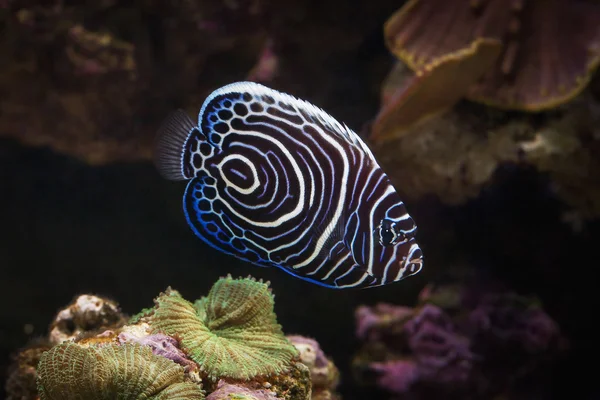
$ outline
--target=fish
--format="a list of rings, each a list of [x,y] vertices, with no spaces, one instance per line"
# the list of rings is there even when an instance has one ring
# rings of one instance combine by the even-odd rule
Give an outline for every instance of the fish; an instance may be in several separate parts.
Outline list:
[[[174,181],[188,180],[183,197],[183,212],[188,224],[197,237],[214,249],[260,267],[276,267],[300,279],[333,289],[377,287],[398,281],[418,273],[423,266],[423,253],[416,240],[417,227],[396,190],[367,145],[355,132],[318,107],[306,101],[254,82],[235,82],[216,89],[206,98],[199,111],[197,124],[181,108],[170,114],[159,128],[155,139],[154,160],[157,170],[164,178]]]

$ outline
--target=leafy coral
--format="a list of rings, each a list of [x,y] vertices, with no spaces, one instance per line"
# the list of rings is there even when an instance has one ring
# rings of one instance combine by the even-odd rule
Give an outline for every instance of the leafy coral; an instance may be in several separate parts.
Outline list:
[[[207,296],[193,304],[183,299],[177,291],[169,289],[156,299],[157,306],[150,322],[155,331],[178,336],[183,350],[213,379],[224,377],[248,380],[256,376],[282,373],[288,369],[291,361],[298,353],[294,346],[286,339],[276,319],[273,296],[267,284],[250,278],[242,279],[234,279],[229,276],[216,282]]]
[[[203,392],[198,385],[184,381],[184,371],[182,367],[167,359],[153,354],[150,347],[133,344],[110,344],[102,346],[85,347],[72,342],[66,342],[54,347],[42,355],[38,368],[38,390],[42,400],[73,399],[103,399],[107,398],[130,399],[186,399],[191,400],[204,398]]]

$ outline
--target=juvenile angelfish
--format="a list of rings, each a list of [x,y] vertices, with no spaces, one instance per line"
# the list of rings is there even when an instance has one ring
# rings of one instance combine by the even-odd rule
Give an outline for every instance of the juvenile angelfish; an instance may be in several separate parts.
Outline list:
[[[356,133],[319,108],[305,101],[252,82],[238,82],[221,87],[208,96],[200,110],[197,125],[181,109],[169,116],[159,130],[154,160],[161,175],[170,180],[189,180],[183,199],[183,210],[188,223],[196,235],[213,248],[262,267],[277,267],[299,278],[330,288],[369,287],[385,285],[418,273],[422,266],[422,252],[415,240],[416,226],[396,191],[367,146]]]

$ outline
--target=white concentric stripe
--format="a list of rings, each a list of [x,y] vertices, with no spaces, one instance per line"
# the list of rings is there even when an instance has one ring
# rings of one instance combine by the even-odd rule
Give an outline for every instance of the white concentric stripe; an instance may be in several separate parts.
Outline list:
[[[392,186],[387,185],[385,191],[378,199],[374,204],[369,205],[371,211],[369,217],[369,228],[368,232],[373,232],[375,228],[374,223],[374,214],[376,210],[380,207],[380,203],[389,195],[394,195],[395,191]],[[367,270],[369,274],[374,275],[373,269],[374,263],[374,253],[375,245],[371,242],[369,248],[369,253]],[[372,242],[374,237],[370,234],[367,239]]]
[[[335,271],[350,257],[350,252],[348,252],[345,257],[341,258],[339,262],[334,266],[331,269],[327,274],[328,275],[324,276],[322,280],[328,280]]]
[[[262,122],[258,123],[252,123],[245,121],[248,126],[267,126],[272,129],[277,131],[287,139],[293,142],[299,147],[303,147],[310,156],[314,162],[314,165],[320,170],[322,182],[326,181],[325,180],[323,171],[312,150],[308,146],[277,126]],[[311,187],[309,198],[309,206],[313,206],[316,190],[314,184],[313,168],[307,168],[310,175]],[[264,153],[254,146],[248,145],[242,142],[236,141],[232,141],[230,145],[232,147],[238,146],[250,149],[258,153],[268,160],[268,155]],[[277,174],[273,174],[275,178],[275,192],[279,191],[279,177]],[[247,133],[251,135],[253,131],[249,132],[243,131],[239,134],[243,135]],[[262,206],[248,206],[253,209],[264,207]],[[321,203],[323,200],[323,191],[321,194]],[[275,170],[275,168],[271,168],[271,170]],[[272,165],[269,160],[269,165]],[[267,116],[271,117],[273,116],[269,115]]]
[[[381,279],[381,284],[383,285],[387,283],[387,280],[390,266],[394,264],[395,262],[399,262],[398,261],[396,257],[387,257],[387,263],[384,268]]]
[[[325,178],[322,168],[310,148],[303,143],[294,138],[278,127],[269,125],[261,122],[262,123],[246,123],[251,126],[256,125],[262,126],[267,125],[271,128],[279,132],[283,136],[292,141],[305,148],[307,152],[311,157],[314,162],[316,168],[318,168],[320,172],[321,178],[324,182]],[[293,246],[303,239],[307,232],[306,230],[301,232],[294,241],[290,241],[286,244],[270,250],[272,252],[280,251]],[[311,191],[311,200],[314,200],[315,190],[314,177],[312,173],[312,168],[308,168],[310,175],[310,181],[312,186]],[[239,142],[232,142],[232,146],[234,144],[247,148],[258,151],[255,147]],[[257,233],[254,234],[264,241],[268,241],[274,239],[273,237],[266,237]],[[319,215],[320,208],[314,211],[312,221],[313,223]],[[278,174],[275,174],[276,184],[276,190],[278,190],[279,184]],[[300,254],[292,254],[283,261],[286,262],[292,257],[298,256]],[[321,195],[321,202],[318,204],[323,205],[324,189]],[[259,208],[264,206],[249,206],[247,208]],[[278,239],[284,235],[284,233],[275,238]],[[285,235],[290,234],[286,231]],[[252,134],[253,130],[248,133]]]
[[[344,125],[320,108],[306,101],[285,93],[283,93],[260,84],[246,81],[242,82],[231,83],[216,90],[211,93],[204,102],[199,114],[199,124],[207,106],[208,106],[215,97],[222,95],[233,93],[248,93],[252,95],[263,96],[270,96],[276,101],[281,101],[292,106],[297,110],[302,109],[320,121],[326,126],[335,134],[351,144],[360,146],[363,150],[367,146],[355,132]],[[373,155],[368,151],[371,156]],[[282,109],[286,113],[287,111]]]
[[[294,266],[294,269],[301,268],[311,263],[318,255],[321,249],[338,222],[344,209],[344,205],[347,201],[346,196],[349,172],[349,163],[347,155],[344,148],[334,139],[329,135],[323,135],[323,138],[333,146],[340,155],[343,162],[341,178],[339,183],[340,185],[340,191],[337,206],[329,224],[324,231],[315,244],[313,253],[307,257],[305,261]]]
[[[279,175],[275,173],[271,174],[275,177],[275,187],[272,191],[272,196],[262,203],[255,205],[248,205],[237,199],[233,198],[239,205],[252,210],[260,209],[265,208],[270,206],[279,190]],[[239,146],[257,153],[260,157],[268,160],[267,165],[271,168],[267,171],[263,171],[268,179],[270,175],[269,176],[268,172],[275,171],[275,167],[265,153],[264,153],[259,149],[254,146],[248,145],[237,141],[231,143],[231,146]]]
[[[360,180],[359,178],[363,175],[363,168],[365,164],[363,161],[364,160],[364,156],[363,154],[359,152],[358,169],[357,173],[356,173],[354,182],[353,183],[353,187],[352,194],[350,198],[351,203],[355,199],[357,199],[358,204],[356,205],[360,204],[358,199],[355,196],[356,190],[358,186],[359,185],[357,185]],[[355,166],[356,168],[356,163]]]
[[[314,199],[316,190],[314,175],[312,169],[308,164],[308,162],[303,158],[305,157],[300,156],[300,157],[305,163],[310,176],[310,183],[311,181],[310,190],[309,202],[309,206],[311,209],[314,203]],[[318,164],[312,152],[309,152],[310,154],[313,158],[317,167],[321,173],[321,177],[323,182],[324,182],[324,175],[322,169]],[[321,200],[322,202],[323,193],[321,196]]]
[[[398,273],[393,281],[397,281],[402,278],[407,267],[410,263],[411,260],[413,259],[412,256],[416,251],[420,249],[420,248],[416,242],[412,243],[406,259],[402,260],[403,264],[399,269]]]
[[[376,207],[371,207],[367,204],[363,204],[363,200],[365,199],[365,192],[371,183],[371,180],[377,171],[377,168],[372,168],[369,172],[358,196],[352,199],[356,199],[355,210],[359,210],[363,207],[369,206],[372,214]],[[356,238],[359,231],[361,231],[361,225],[365,223],[361,219],[361,215],[355,212],[357,219],[357,226],[353,236],[352,243],[353,249],[356,242]],[[367,232],[373,232],[374,227],[373,226],[372,217],[368,222],[370,230]],[[352,249],[354,261],[359,265],[359,261],[355,255],[355,251]],[[371,273],[373,260],[371,256],[369,261],[370,265],[369,273]],[[360,179],[356,179],[355,185],[357,185]],[[371,235],[369,235],[369,240],[371,240]],[[368,247],[370,247],[372,252],[372,245]]]
[[[256,168],[250,159],[244,156],[237,154],[232,154],[223,158],[219,164],[217,164],[221,177],[228,187],[230,187],[242,194],[247,195],[251,194],[259,187],[260,183],[258,175]],[[223,170],[223,168],[227,162],[232,160],[237,160],[242,162],[247,165],[250,169],[252,173],[254,182],[249,188],[245,189],[238,186],[229,180]]]
[[[324,203],[325,189],[325,175],[313,151],[306,144],[299,141],[284,130],[277,126],[262,122],[258,123],[250,123],[246,121],[247,126],[266,126],[278,132],[283,136],[292,141],[300,146],[304,147],[313,160],[320,173],[323,186],[320,198],[319,209],[313,212],[313,223],[319,215],[320,209]],[[308,233],[307,229],[297,236],[296,240],[291,241],[272,250],[273,252],[280,251],[295,245]],[[335,167],[331,161],[331,158],[323,150],[323,155],[329,162],[332,172],[335,173]],[[311,176],[311,182],[312,186],[311,195],[314,195],[315,188],[314,181],[314,177],[312,174],[312,169],[309,169]],[[283,261],[286,262],[291,258],[300,256],[300,252],[289,256]],[[316,147],[319,144],[311,137],[303,132],[301,133],[315,143]],[[243,134],[253,134],[254,131],[243,131]],[[261,235],[256,235],[265,240],[271,240]],[[318,131],[321,129],[317,126],[313,127]],[[334,179],[331,183],[333,192]],[[244,147],[254,148],[252,146],[244,145]],[[268,117],[272,117],[269,113]]]
[[[364,273],[361,279],[358,280],[352,283],[345,285],[335,285],[339,288],[345,288],[358,286],[368,278],[370,274]],[[350,267],[347,272],[335,279],[336,282],[344,277],[350,273],[353,269],[353,267]]]
[[[276,219],[276,220],[264,222],[251,220],[231,207],[225,199],[221,198],[224,204],[237,218],[255,226],[262,227],[277,227],[287,221],[299,215],[305,206],[304,202],[305,186],[304,177],[296,161],[288,149],[279,141],[270,136],[263,134],[259,132],[253,131],[252,135],[271,142],[278,147],[289,161],[298,179],[298,181],[300,192],[296,207],[289,213],[283,215]]]
[[[312,137],[304,132],[301,125],[296,124],[285,118],[270,114],[266,110],[261,112],[252,112],[252,115],[262,115],[272,120],[281,122],[285,124],[294,125],[297,127],[298,132],[313,142],[318,148],[319,144]],[[318,164],[310,148],[303,143],[299,141],[291,135],[287,134],[286,131],[273,124],[264,123],[252,123],[247,121],[247,117],[244,117],[245,123],[250,126],[261,125],[267,126],[283,134],[300,146],[304,147],[312,155],[315,162],[318,166]],[[323,138],[326,134],[320,127],[307,122],[308,125],[309,123]],[[314,199],[314,191],[311,191],[309,204],[312,206]],[[330,158],[326,156],[331,166],[332,171],[336,171],[332,163]],[[324,192],[321,192],[321,201],[323,201]],[[250,133],[248,132],[240,132],[243,134]],[[324,177],[321,181],[325,182]]]
[[[396,263],[400,262],[396,256],[397,253],[400,248],[401,244],[397,244],[394,250],[395,252],[394,257],[388,258],[388,262],[385,267],[382,274],[383,278],[382,283],[383,283],[387,282],[388,274],[389,276],[389,271],[390,267]]]

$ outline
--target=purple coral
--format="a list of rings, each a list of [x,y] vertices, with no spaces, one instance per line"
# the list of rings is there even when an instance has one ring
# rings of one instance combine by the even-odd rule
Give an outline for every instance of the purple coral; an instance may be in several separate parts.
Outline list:
[[[375,362],[370,365],[370,369],[378,374],[377,382],[378,386],[386,389],[391,392],[400,394],[405,393],[410,389],[412,385],[418,381],[420,377],[420,368],[416,362],[408,360],[396,360],[398,361],[380,362]]]
[[[408,339],[408,344],[419,367],[419,371],[422,379],[446,383],[467,381],[470,373],[474,356],[470,349],[470,340],[458,333],[451,319],[441,308],[427,304],[419,312],[403,326]]]
[[[404,393],[410,389],[412,385],[418,381],[447,384],[464,383],[469,379],[475,357],[470,349],[470,340],[458,332],[452,319],[441,308],[427,303],[422,308],[415,310],[404,307],[399,308],[386,305],[377,310],[380,314],[380,320],[386,320],[384,310],[393,313],[390,319],[399,318],[404,321],[397,335],[397,340],[401,337],[405,340],[411,355],[407,358],[394,359],[382,362],[371,362],[368,366],[370,370],[377,373],[377,384],[388,391],[396,393]],[[374,314],[368,313],[365,307],[359,317],[368,318]],[[407,315],[413,315],[407,321]]]
[[[140,337],[124,332],[119,334],[118,338],[121,343],[128,342],[133,342],[151,347],[154,354],[167,358],[185,367],[187,371],[197,369],[198,367],[192,360],[188,359],[185,353],[179,348],[179,344],[177,340],[169,336],[162,334],[156,334]]]
[[[486,394],[483,398],[493,398],[501,391],[512,391],[520,383],[541,376],[532,373],[546,371],[541,364],[551,361],[551,356],[568,344],[561,334],[558,325],[546,314],[537,301],[511,293],[498,286],[479,282],[474,286],[451,285],[439,287],[428,286],[420,295],[417,307],[413,308],[383,304],[373,307],[361,306],[356,311],[357,336],[366,343],[354,360],[356,370],[363,378],[392,393],[416,395],[430,393],[429,390],[449,390],[455,393],[477,392]]]
[[[239,385],[233,384],[220,380],[215,391],[214,391],[206,397],[206,400],[217,400],[242,399],[269,400],[277,400],[278,398],[275,393],[264,389],[254,389]]]
[[[300,354],[300,361],[309,368],[314,392],[321,390],[329,391],[335,389],[338,383],[339,377],[339,372],[331,360],[328,359],[317,341],[313,339],[298,335],[290,335],[286,337],[298,350]]]
[[[413,315],[414,311],[412,308],[384,303],[380,303],[372,307],[362,306],[358,307],[355,313],[355,317],[357,326],[356,331],[356,336],[360,339],[380,340],[381,328],[403,322]]]
[[[287,338],[300,352],[301,361],[310,368],[312,366],[319,368],[327,367],[328,363],[328,360],[317,341],[313,339],[298,335],[288,335]]]
[[[471,313],[469,322],[476,335],[493,340],[497,344],[514,344],[531,353],[547,350],[559,336],[559,330],[557,324],[538,306],[529,304],[522,298],[512,295],[499,295],[486,295]]]

